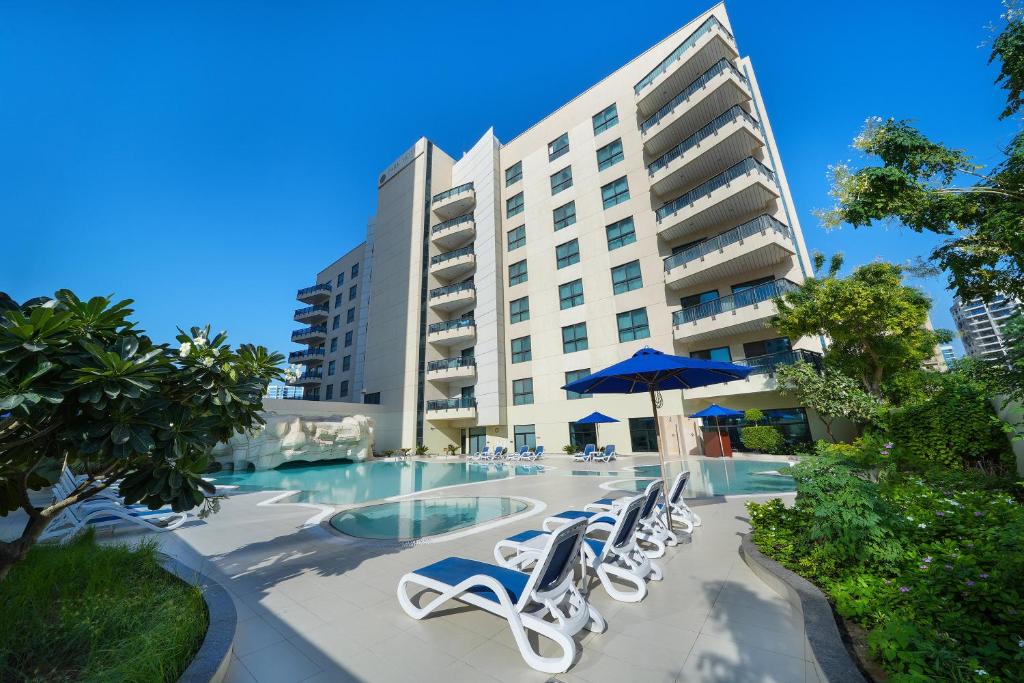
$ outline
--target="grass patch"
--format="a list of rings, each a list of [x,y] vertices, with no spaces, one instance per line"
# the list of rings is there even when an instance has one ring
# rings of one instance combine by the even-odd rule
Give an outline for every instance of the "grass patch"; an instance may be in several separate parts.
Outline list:
[[[174,681],[182,673],[201,643],[207,628],[206,607],[199,589],[181,582],[162,569],[157,561],[155,544],[148,541],[134,548],[117,545],[97,545],[89,532],[62,546],[40,545],[0,583],[0,682],[72,681]]]

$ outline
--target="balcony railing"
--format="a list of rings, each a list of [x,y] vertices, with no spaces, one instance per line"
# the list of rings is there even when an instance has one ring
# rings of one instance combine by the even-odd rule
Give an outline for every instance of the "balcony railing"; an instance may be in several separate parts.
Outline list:
[[[748,366],[752,368],[750,374],[774,374],[778,366],[794,364],[801,361],[808,362],[820,371],[822,364],[822,354],[810,351],[798,349],[742,359],[734,360],[735,364]]]
[[[435,265],[450,260],[459,258],[463,256],[474,254],[473,246],[469,245],[452,251],[436,255],[430,258],[430,265]]]
[[[466,213],[433,226],[431,230],[431,235],[447,229],[464,223],[468,223],[474,220],[474,213]]]
[[[434,195],[431,200],[432,204],[446,199],[457,194],[474,189],[473,188],[473,182],[468,182],[445,191]]]
[[[471,367],[475,366],[475,358],[471,357],[458,357],[446,359],[436,360],[427,362],[427,371],[437,371],[461,368],[462,367]]]
[[[428,400],[426,403],[426,410],[431,411],[450,410],[459,409],[476,408],[476,398],[468,397],[434,400]]]
[[[678,106],[687,100],[713,78],[724,72],[730,72],[743,82],[747,82],[747,78],[726,59],[721,59],[690,84],[684,88],[666,104],[641,124],[641,132],[645,133],[673,111]]]
[[[696,43],[702,37],[717,27],[725,33],[734,42],[733,34],[715,17],[711,16],[689,36],[671,53],[638,83],[634,86],[635,96],[639,94],[653,83],[656,78],[667,71],[670,66],[681,59]]]
[[[325,351],[322,347],[315,349],[309,349],[291,352],[288,357],[289,362],[294,362],[314,358],[323,358],[325,355]]]
[[[326,314],[329,312],[329,307],[325,304],[319,304],[297,309],[294,312],[294,316],[297,317],[319,312]]]
[[[461,319],[453,320],[430,324],[428,327],[428,334],[436,333],[456,329],[470,327],[475,327],[475,320],[471,318],[463,318]]]
[[[323,377],[323,372],[321,368],[317,370],[303,373],[297,377],[295,381],[296,383],[311,380],[321,380]]]
[[[651,176],[707,138],[715,134],[718,130],[740,117],[757,128],[759,122],[739,105],[735,105],[682,142],[648,165],[648,171]]]
[[[474,281],[470,279],[461,282],[448,285],[430,290],[429,298],[433,298],[474,289]]]
[[[315,325],[309,327],[300,329],[292,332],[291,337],[293,339],[304,337],[317,333],[322,333],[326,334],[327,330],[327,325]]]
[[[681,309],[673,313],[673,325],[678,325],[717,315],[737,309],[770,300],[798,286],[794,283],[785,279],[776,280],[693,306]]]
[[[656,212],[657,221],[660,222],[667,217],[672,215],[702,197],[710,194],[714,191],[753,170],[758,170],[765,174],[774,181],[774,173],[766,166],[752,157],[748,157],[725,171],[660,207]]]
[[[683,250],[664,259],[664,271],[669,271],[678,266],[696,260],[730,245],[765,231],[773,231],[785,237],[789,234],[787,226],[773,217],[763,214],[754,219],[729,230]]]
[[[301,297],[320,292],[330,293],[332,290],[332,285],[329,283],[322,283],[298,290],[297,297]]]

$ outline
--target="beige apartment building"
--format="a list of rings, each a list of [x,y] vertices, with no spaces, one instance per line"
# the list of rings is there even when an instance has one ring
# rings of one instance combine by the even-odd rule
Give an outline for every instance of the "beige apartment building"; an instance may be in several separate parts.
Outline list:
[[[378,449],[410,447],[422,442],[436,452],[450,443],[472,452],[486,445],[543,444],[548,451],[597,440],[592,427],[574,422],[596,409],[620,421],[602,426],[599,439],[625,453],[656,449],[648,396],[570,395],[559,387],[649,346],[666,352],[745,364],[755,368],[748,379],[686,392],[665,392],[661,411],[668,452],[701,452],[699,424],[685,416],[714,402],[739,410],[758,407],[793,441],[811,440],[824,432],[816,417],[775,391],[774,368],[801,359],[817,362],[823,349],[821,339],[784,339],[770,327],[774,296],[806,278],[811,264],[751,62],[740,54],[723,5],[719,3],[513,139],[503,143],[490,130],[457,161],[424,137],[378,176],[378,208],[368,227],[367,242],[319,274],[315,285],[299,292],[299,300],[315,308],[320,332],[305,331],[293,340],[310,346],[292,358],[314,372],[329,360],[340,284],[334,280],[355,262],[363,264],[357,306],[353,322],[352,378],[322,372],[307,380],[306,399],[378,403]],[[346,395],[336,387],[348,380]]]

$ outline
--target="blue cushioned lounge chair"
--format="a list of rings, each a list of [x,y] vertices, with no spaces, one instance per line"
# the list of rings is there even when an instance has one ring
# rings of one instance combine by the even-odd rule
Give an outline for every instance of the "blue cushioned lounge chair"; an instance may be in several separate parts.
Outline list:
[[[590,462],[597,447],[593,444],[586,444],[583,452],[574,455],[573,460],[575,461]]]

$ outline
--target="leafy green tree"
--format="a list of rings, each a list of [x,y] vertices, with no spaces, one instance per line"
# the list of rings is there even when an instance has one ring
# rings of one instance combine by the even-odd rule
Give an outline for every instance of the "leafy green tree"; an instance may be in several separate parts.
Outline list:
[[[1018,132],[1004,151],[1004,158],[988,171],[976,164],[966,152],[931,140],[906,120],[870,118],[852,146],[877,160],[855,169],[845,163],[832,167],[834,208],[819,213],[826,226],[850,225],[862,227],[885,221],[897,222],[917,232],[930,232],[950,237],[930,253],[932,261],[947,272],[950,286],[964,299],[981,297],[987,300],[1001,292],[1024,300],[1024,132]],[[1007,104],[1000,119],[1018,115],[1024,100],[1024,25],[1021,11],[1011,7],[1004,16],[1007,24],[994,41],[989,61],[1000,63],[999,85],[1007,91]]]
[[[793,339],[808,336],[824,336],[829,338],[830,346],[825,358],[826,364],[861,382],[865,390],[878,399],[883,398],[883,382],[896,373],[917,368],[927,358],[933,355],[936,344],[949,340],[951,336],[947,331],[926,329],[931,302],[924,293],[903,283],[901,267],[886,262],[876,262],[858,267],[848,277],[840,277],[841,258],[835,256],[826,276],[809,278],[801,285],[776,299],[778,311],[773,324],[781,333]],[[821,269],[825,258],[815,253],[816,272]]]
[[[211,338],[209,326],[178,334],[179,349],[155,343],[131,322],[130,300],[111,303],[109,298],[95,297],[84,303],[68,290],[59,290],[53,298],[36,298],[19,305],[0,292],[0,516],[21,509],[28,518],[19,539],[0,543],[0,580],[24,557],[49,524],[72,505],[90,498],[119,480],[119,492],[127,503],[142,503],[153,509],[168,505],[178,512],[201,506],[205,514],[213,504],[203,495],[214,490],[202,477],[211,447],[238,432],[261,426],[262,397],[270,380],[279,377],[283,356],[246,343],[232,350],[223,332]],[[55,483],[65,463],[86,476],[67,497],[38,507],[29,493]]]
[[[780,366],[775,373],[780,393],[795,397],[802,405],[815,411],[824,424],[828,435],[832,442],[837,442],[832,430],[832,425],[837,418],[846,418],[861,429],[875,419],[881,406],[879,401],[865,391],[857,381],[831,367],[820,370],[810,363],[802,361],[791,365]]]

